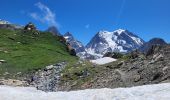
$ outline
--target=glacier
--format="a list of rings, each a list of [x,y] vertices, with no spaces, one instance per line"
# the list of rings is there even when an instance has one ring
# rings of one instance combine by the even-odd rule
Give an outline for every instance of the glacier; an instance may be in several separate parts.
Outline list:
[[[0,100],[170,100],[170,83],[164,83],[160,84],[148,85],[134,87],[128,88],[124,88],[110,89],[106,88],[100,89],[89,89],[76,91],[64,92],[45,92],[38,90],[35,89],[37,88],[29,87],[13,87],[1,85],[0,88]]]

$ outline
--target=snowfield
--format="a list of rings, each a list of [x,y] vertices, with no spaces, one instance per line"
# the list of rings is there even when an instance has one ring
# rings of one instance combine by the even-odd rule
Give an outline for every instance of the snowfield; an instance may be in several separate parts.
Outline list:
[[[108,57],[102,57],[104,58],[101,58],[94,60],[89,61],[95,64],[100,65],[106,64],[111,62],[116,61],[116,59]]]
[[[164,84],[150,85],[140,86],[136,87],[128,88],[106,89],[108,88],[100,89],[90,89],[77,91],[65,92],[45,92],[34,89],[36,88],[28,87],[14,87],[4,86],[0,86],[0,100],[170,100],[170,83],[162,83]]]

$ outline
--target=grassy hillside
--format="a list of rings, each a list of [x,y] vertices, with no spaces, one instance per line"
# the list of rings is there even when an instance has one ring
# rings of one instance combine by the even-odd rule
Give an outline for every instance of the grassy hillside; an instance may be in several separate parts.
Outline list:
[[[66,47],[63,43],[60,42],[58,38],[49,33],[44,32],[40,32],[40,34],[39,35],[35,35],[30,32],[24,33],[22,30],[14,31],[2,29],[0,29],[0,60],[5,60],[5,63],[0,64],[0,76],[3,76],[6,71],[12,75],[17,73],[20,72],[24,73],[25,72],[41,68],[48,65],[58,63],[56,62],[66,61],[70,64],[72,64],[76,62],[77,60],[77,58],[72,56],[67,52]]]

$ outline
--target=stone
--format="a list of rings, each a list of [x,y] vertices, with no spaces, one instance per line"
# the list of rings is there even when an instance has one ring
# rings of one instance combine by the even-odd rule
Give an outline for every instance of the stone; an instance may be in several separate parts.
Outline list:
[[[134,82],[138,82],[141,78],[141,76],[139,75],[134,75]]]
[[[157,61],[161,60],[164,56],[161,54],[155,58],[155,61]]]
[[[55,67],[52,65],[49,66],[46,66],[47,71],[48,70],[50,70]]]
[[[4,60],[0,60],[0,63],[6,63],[6,61]]]
[[[8,53],[8,51],[4,51],[4,53]]]
[[[10,75],[8,74],[10,73],[6,72],[2,75]]]

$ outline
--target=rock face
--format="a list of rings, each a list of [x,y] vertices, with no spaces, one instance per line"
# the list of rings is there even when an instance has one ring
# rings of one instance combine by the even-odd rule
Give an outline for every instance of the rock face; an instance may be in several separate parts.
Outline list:
[[[61,63],[57,63],[59,64],[47,66],[44,70],[39,70],[38,72],[34,73],[36,74],[32,77],[30,85],[32,85],[38,89],[38,90],[49,91],[57,91],[59,80],[60,82],[60,72],[65,68],[66,64],[67,63],[63,62]]]
[[[84,52],[85,51],[85,47],[83,45],[80,41],[76,40],[70,32],[66,32],[68,33],[64,34],[64,37],[66,40],[71,46],[71,47],[75,49],[76,53]]]
[[[48,28],[47,31],[48,32],[52,33],[54,35],[62,36],[59,31],[55,26],[52,26]]]
[[[145,53],[154,45],[166,45],[167,44],[163,39],[159,38],[154,38],[149,41],[143,44],[144,45],[139,48],[139,49],[141,52],[145,52]]]
[[[105,53],[110,52],[129,52],[133,50],[137,49],[144,44],[144,41],[140,38],[134,34],[126,30],[118,29],[120,30],[112,31],[114,32],[102,31],[98,32],[87,45],[86,47],[86,51],[90,54],[95,55],[99,55],[103,56]]]

